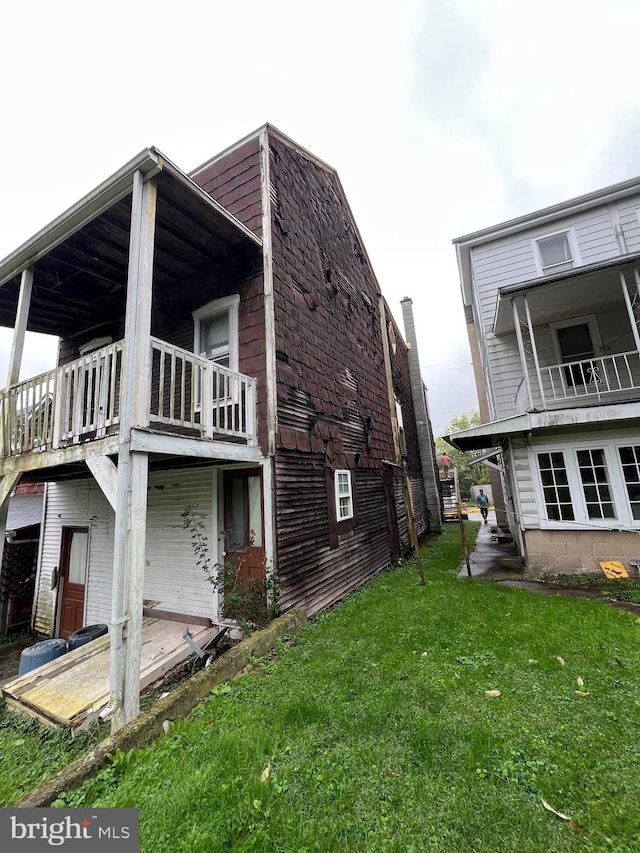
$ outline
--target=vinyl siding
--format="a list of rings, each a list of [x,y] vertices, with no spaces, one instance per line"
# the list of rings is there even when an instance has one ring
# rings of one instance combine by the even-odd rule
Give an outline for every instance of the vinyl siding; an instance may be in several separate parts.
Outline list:
[[[499,288],[538,278],[534,254],[534,241],[546,234],[570,228],[574,229],[582,264],[591,264],[612,258],[620,254],[612,222],[605,205],[593,210],[515,235],[500,239],[472,248],[472,266],[480,333],[483,338],[493,398],[492,410],[496,419],[508,417],[517,413],[515,400],[519,390],[522,396],[523,375],[515,334],[494,337],[493,330]],[[609,351],[620,352],[633,348],[632,337],[626,335],[627,324],[618,312],[611,311],[611,317],[602,314],[602,337],[616,341]],[[640,250],[640,230],[636,209],[640,204],[640,196],[618,204],[618,214],[625,233],[630,251]],[[556,362],[549,329],[539,327],[534,331],[541,365],[550,365]],[[618,338],[612,330],[619,319],[618,327],[626,331]],[[530,377],[533,388],[538,384],[531,364]]]
[[[212,522],[215,471],[210,468],[153,473],[149,478],[146,560],[144,598],[161,602],[161,609],[192,615],[215,617],[213,592],[201,568],[196,565],[188,531],[183,529],[181,514],[187,504],[197,505],[205,517],[209,542],[217,543],[217,531]],[[41,563],[39,571],[35,629],[43,634],[52,635],[55,627],[56,595],[50,590],[52,570],[59,564],[62,526],[81,526],[90,528],[89,563],[86,592],[85,624],[109,621],[111,608],[113,552],[114,546],[114,513],[94,480],[86,480],[49,484]]]
[[[540,514],[534,489],[531,465],[534,457],[521,440],[514,439],[511,444],[512,460],[512,469],[514,473],[515,485],[521,518],[524,522],[527,528],[539,527],[538,516]]]

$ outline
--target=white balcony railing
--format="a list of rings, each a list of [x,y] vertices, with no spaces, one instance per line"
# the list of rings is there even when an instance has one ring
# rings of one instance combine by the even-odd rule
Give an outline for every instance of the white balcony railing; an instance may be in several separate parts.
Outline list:
[[[593,399],[599,400],[606,395],[640,389],[640,354],[637,350],[597,357],[541,368],[542,377],[545,388],[545,396],[554,401],[565,401]]]
[[[197,430],[210,439],[216,434],[244,438],[250,445],[255,443],[256,384],[254,379],[226,368],[181,348],[169,344],[152,337],[152,364],[150,421]]]
[[[104,436],[119,424],[120,382],[124,342],[119,341],[48,372],[0,391],[0,455],[13,456],[28,452],[51,450]],[[151,338],[151,396],[147,423],[157,423],[184,430],[194,430],[206,438],[223,435],[241,439],[250,444],[256,444],[255,424],[256,394],[255,380],[227,369],[155,338]]]

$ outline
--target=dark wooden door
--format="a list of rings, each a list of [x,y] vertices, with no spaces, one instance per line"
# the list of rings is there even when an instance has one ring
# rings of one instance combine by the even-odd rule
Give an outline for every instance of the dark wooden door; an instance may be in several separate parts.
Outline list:
[[[262,477],[260,469],[249,469],[224,472],[224,495],[225,559],[239,567],[239,578],[246,579],[264,580],[265,575],[265,556],[262,487]]]
[[[72,527],[64,527],[62,534],[62,539],[60,569],[60,588],[59,625],[58,636],[67,639],[69,635],[83,626],[86,577],[88,558],[88,546],[89,532],[88,528]]]

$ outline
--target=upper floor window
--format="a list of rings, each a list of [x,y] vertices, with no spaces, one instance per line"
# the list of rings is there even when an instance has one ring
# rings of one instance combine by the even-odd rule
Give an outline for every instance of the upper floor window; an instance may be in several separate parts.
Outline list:
[[[239,357],[238,352],[238,317],[239,295],[236,294],[213,301],[193,312],[194,324],[194,352],[199,355],[234,371],[238,370]]]
[[[548,274],[573,268],[579,261],[576,241],[573,229],[542,237],[535,240],[535,260],[540,274]]]

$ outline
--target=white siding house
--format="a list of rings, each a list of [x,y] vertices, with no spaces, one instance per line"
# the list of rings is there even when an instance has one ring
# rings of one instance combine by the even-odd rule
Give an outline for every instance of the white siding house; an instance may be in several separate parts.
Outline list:
[[[484,424],[449,437],[454,445],[465,450],[493,450],[500,472],[497,494],[499,523],[510,528],[530,573],[596,571],[600,560],[640,558],[640,326],[640,181],[639,177],[454,240]]]

